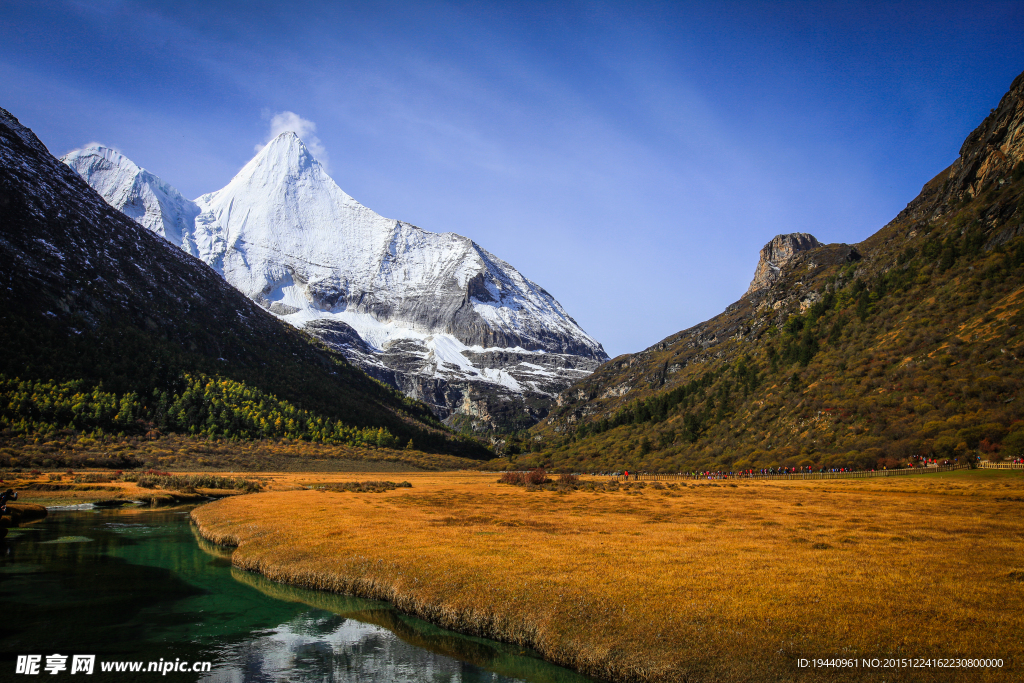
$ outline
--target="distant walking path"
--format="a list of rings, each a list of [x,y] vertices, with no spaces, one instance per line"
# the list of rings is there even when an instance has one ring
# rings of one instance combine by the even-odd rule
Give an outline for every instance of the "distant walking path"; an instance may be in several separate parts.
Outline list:
[[[791,472],[766,471],[728,472],[696,472],[669,474],[630,473],[614,476],[619,481],[646,481],[715,480],[738,479],[743,480],[806,480],[829,479],[849,479],[903,476],[968,469],[968,464],[953,464],[897,469],[890,469],[859,471]],[[1024,463],[992,463],[984,461],[977,464],[978,469],[1015,469],[1024,470]]]

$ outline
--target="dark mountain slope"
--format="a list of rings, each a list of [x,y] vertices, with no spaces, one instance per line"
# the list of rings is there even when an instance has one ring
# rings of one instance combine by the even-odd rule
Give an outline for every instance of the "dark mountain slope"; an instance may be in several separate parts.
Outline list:
[[[717,317],[666,339],[640,353],[618,357],[561,394],[558,407],[532,434],[529,456],[519,456],[519,465],[539,463],[576,469],[639,468],[653,470],[733,469],[776,466],[871,466],[903,462],[914,456],[1016,455],[1024,449],[1024,411],[1019,391],[1024,377],[1024,276],[1024,73],[989,116],[966,140],[957,161],[930,181],[899,216],[861,244],[816,246],[811,236],[779,236],[761,254],[783,254],[783,265],[761,263],[751,291]]]
[[[486,455],[481,447],[440,430],[425,407],[379,384],[303,333],[280,322],[228,285],[210,268],[113,209],[74,172],[51,155],[33,133],[0,108],[0,374],[4,375],[0,416],[15,433],[41,423],[46,428],[150,429],[153,424],[172,430],[232,437],[287,436],[358,443],[370,429],[389,433],[388,446],[414,439],[417,447],[431,451]],[[76,384],[44,389],[13,383],[14,379]],[[116,401],[113,413],[101,404]]]

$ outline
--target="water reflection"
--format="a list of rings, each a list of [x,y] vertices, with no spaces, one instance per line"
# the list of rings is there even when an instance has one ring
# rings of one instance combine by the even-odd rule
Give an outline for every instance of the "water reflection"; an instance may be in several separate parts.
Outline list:
[[[349,662],[349,651],[356,650],[396,676],[395,680],[489,681],[506,680],[510,677],[541,683],[572,683],[592,680],[544,661],[521,647],[459,634],[398,612],[388,603],[317,591],[312,591],[270,581],[262,576],[232,568],[232,576],[239,582],[253,587],[280,602],[299,602],[348,619],[342,621],[349,634],[358,634],[371,642],[371,646],[344,647],[339,651],[346,667],[356,670]],[[392,671],[383,663],[390,658],[377,656],[379,652],[394,653],[396,662],[416,656],[420,658],[421,678],[409,678],[402,666]],[[307,635],[312,624],[304,621],[298,631],[299,635]],[[332,680],[368,680],[364,676]],[[464,663],[474,665],[451,667],[452,663]],[[386,639],[386,647],[377,642],[382,636]],[[432,653],[436,658],[426,658],[422,653]]]
[[[421,681],[425,682],[530,681],[537,683],[580,683],[589,679],[550,664],[514,646],[459,635],[397,613],[388,604],[284,586],[230,567],[230,551],[193,537],[186,511],[115,510],[58,512],[32,525],[13,530],[0,546],[0,658],[0,674],[13,671],[16,654],[96,654],[98,662],[114,660],[156,661],[162,658],[215,662],[210,674],[172,674],[176,681]],[[133,680],[129,674],[109,674],[111,680]]]
[[[222,656],[231,663],[203,679],[216,682],[275,681],[291,679],[344,682],[384,681],[409,682],[432,681],[458,683],[516,680],[455,659],[420,649],[394,636],[384,628],[335,615],[312,610],[265,634],[228,649]]]

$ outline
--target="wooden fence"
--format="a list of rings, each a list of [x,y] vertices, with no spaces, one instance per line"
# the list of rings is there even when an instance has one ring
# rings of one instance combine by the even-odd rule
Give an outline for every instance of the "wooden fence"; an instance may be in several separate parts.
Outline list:
[[[1024,463],[994,463],[986,461],[982,461],[979,465],[981,468],[988,469],[1020,469],[1024,470]]]
[[[970,465],[944,465],[902,469],[888,469],[869,471],[839,472],[819,472],[783,474],[719,474],[713,473],[705,475],[687,473],[665,474],[629,473],[628,481],[668,481],[691,480],[718,480],[722,479],[739,480],[809,480],[832,479],[847,479],[904,476],[967,469]],[[627,481],[626,475],[613,477],[619,481]]]

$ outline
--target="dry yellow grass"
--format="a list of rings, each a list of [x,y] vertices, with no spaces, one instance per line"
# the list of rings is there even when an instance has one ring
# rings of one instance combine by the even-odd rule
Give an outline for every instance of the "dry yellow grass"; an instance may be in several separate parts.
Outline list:
[[[115,505],[121,502],[137,501],[156,506],[205,502],[211,497],[240,495],[239,490],[202,488],[190,493],[172,489],[139,487],[135,482],[119,480],[117,473],[104,469],[76,469],[76,475],[93,475],[114,480],[99,482],[74,482],[75,476],[57,471],[37,474],[23,473],[9,473],[4,475],[7,479],[0,479],[0,490],[10,487],[19,492],[19,500],[46,506],[64,506],[91,503],[101,505]],[[228,473],[221,471],[180,471],[171,473],[180,476],[203,475],[260,481],[267,491],[281,491],[305,489],[314,484],[332,485],[351,481],[380,480],[399,482],[409,479],[407,472],[377,472],[360,474],[325,472],[248,472]]]
[[[140,487],[135,482],[120,480],[116,474],[108,470],[78,470],[74,476],[57,472],[34,474],[5,474],[6,479],[0,480],[0,489],[11,487],[18,492],[18,500],[44,506],[68,506],[92,503],[92,504],[114,506],[134,501],[160,506],[205,502],[212,496],[218,497],[239,494],[238,490],[200,488],[193,491],[182,491],[174,489]],[[251,479],[255,476],[247,472],[236,475],[214,474],[219,477],[230,477],[244,479]],[[78,477],[93,475],[102,481],[74,481]],[[290,487],[286,485],[275,486],[266,487],[271,490]],[[258,478],[265,479],[261,473]]]
[[[633,488],[615,493],[528,491],[495,483],[496,476],[472,473],[403,475],[414,487],[381,493],[279,491],[220,500],[192,511],[201,534],[214,542],[235,545],[232,564],[287,583],[387,600],[406,611],[452,629],[532,646],[550,660],[605,679],[658,681],[834,679],[909,680],[1015,680],[1024,654],[1024,477],[1020,473],[960,472],[885,480],[693,484],[678,489]],[[920,669],[882,672],[798,670],[797,657],[1003,657],[1003,670]],[[281,475],[279,487],[317,484],[326,476]],[[331,475],[331,481],[379,479],[379,475]]]

